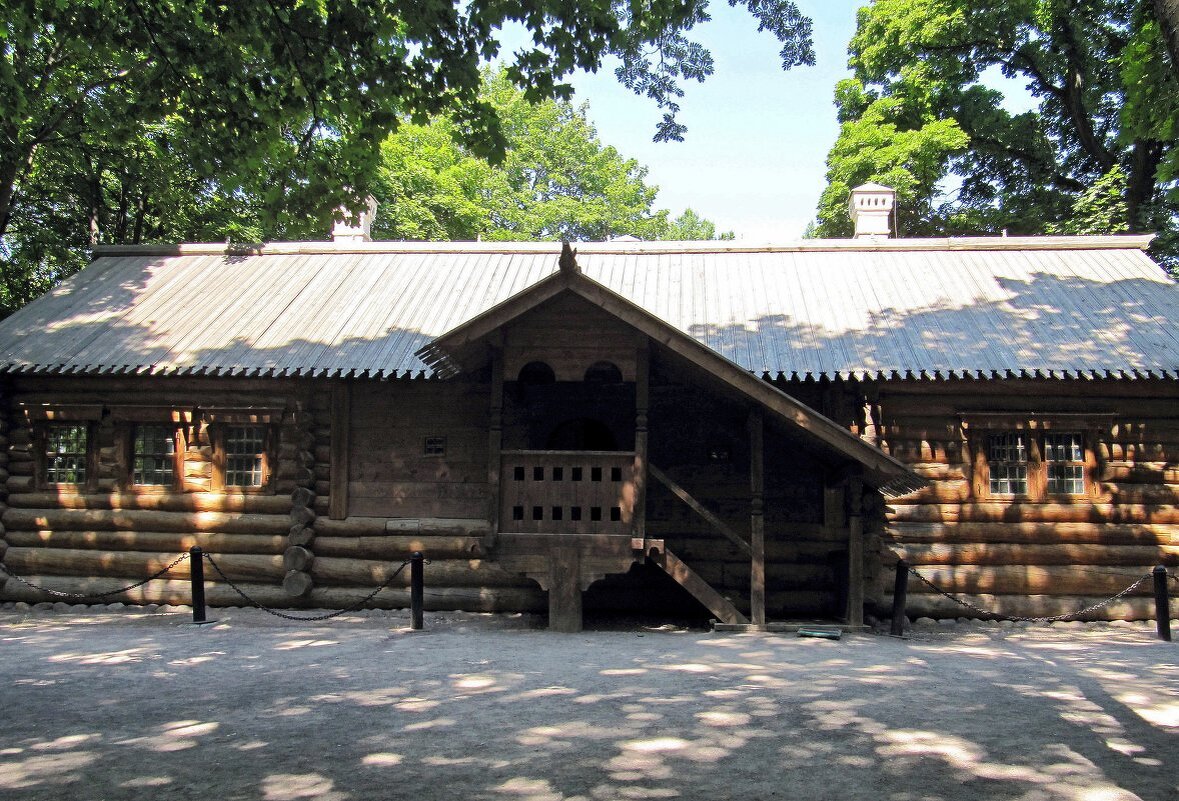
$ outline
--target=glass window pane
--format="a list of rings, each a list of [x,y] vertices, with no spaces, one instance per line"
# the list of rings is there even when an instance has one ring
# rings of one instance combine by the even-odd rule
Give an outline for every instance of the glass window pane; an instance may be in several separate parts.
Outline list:
[[[225,486],[260,487],[263,482],[263,466],[265,450],[265,428],[261,426],[227,426],[224,437],[225,457]]]
[[[1045,435],[1045,460],[1048,464],[1047,489],[1048,493],[1079,495],[1084,494],[1084,456],[1083,439],[1080,433],[1051,433]]]
[[[50,426],[46,432],[46,482],[50,484],[82,484],[86,482],[88,457],[88,430],[86,425],[71,425],[67,426]]]
[[[1027,494],[1027,451],[1025,435],[1018,431],[988,436],[988,462],[990,474],[990,493],[994,495],[1018,495]]]
[[[135,429],[133,460],[133,483],[137,485],[170,486],[175,482],[175,430],[172,426],[162,425],[141,425]]]

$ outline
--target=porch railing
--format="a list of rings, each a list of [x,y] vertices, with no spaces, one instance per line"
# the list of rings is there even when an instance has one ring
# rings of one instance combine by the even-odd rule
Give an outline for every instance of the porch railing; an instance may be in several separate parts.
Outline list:
[[[633,528],[636,485],[634,472],[635,454],[631,452],[603,451],[549,451],[507,450],[501,452],[501,486],[500,528],[504,531],[525,533],[630,534]]]

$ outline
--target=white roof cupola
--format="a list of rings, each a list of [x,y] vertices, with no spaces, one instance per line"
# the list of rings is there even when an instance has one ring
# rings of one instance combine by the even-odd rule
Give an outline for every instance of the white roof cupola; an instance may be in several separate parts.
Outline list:
[[[890,216],[895,206],[896,193],[894,189],[875,183],[866,183],[851,190],[849,205],[849,212],[855,227],[854,238],[882,237],[887,239],[891,234]]]

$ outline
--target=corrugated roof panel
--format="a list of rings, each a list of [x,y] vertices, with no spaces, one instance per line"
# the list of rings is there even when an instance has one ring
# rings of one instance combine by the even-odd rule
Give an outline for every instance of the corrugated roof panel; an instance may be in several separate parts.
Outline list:
[[[1046,371],[1082,373],[1179,369],[1179,291],[1144,254],[1110,238],[1043,240],[945,240],[943,248],[924,240],[755,247],[704,243],[672,245],[579,244],[578,262],[587,275],[754,372],[821,375]],[[10,371],[243,371],[395,374],[426,369],[413,353],[428,342],[557,271],[558,245],[375,243],[352,249],[306,243],[274,246],[264,253],[225,254],[185,245],[186,255],[130,254],[101,257],[81,273],[0,324],[0,362]]]

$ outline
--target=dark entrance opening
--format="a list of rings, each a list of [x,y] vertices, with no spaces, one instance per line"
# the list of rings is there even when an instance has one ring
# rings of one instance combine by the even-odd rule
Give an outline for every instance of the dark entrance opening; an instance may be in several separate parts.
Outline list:
[[[619,450],[616,438],[611,430],[600,420],[582,417],[564,421],[555,427],[549,435],[545,445],[545,450],[588,451],[610,451]]]

